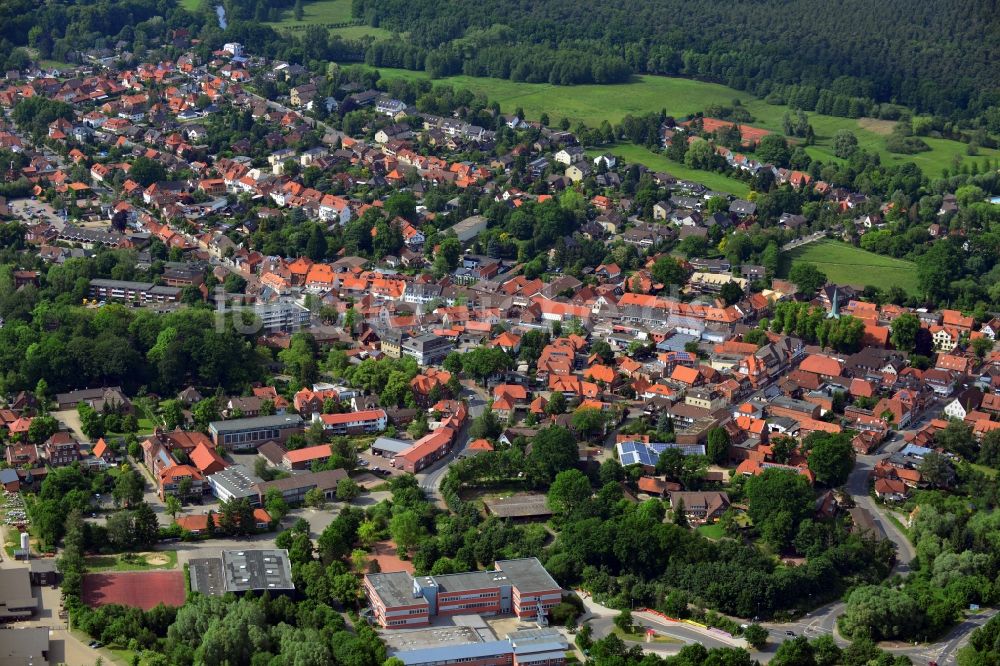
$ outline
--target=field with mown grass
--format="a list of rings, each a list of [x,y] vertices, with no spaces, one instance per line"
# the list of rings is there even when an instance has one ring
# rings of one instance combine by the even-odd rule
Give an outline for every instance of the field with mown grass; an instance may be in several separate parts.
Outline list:
[[[555,86],[550,84],[518,82],[460,75],[439,80],[443,83],[481,93],[500,104],[503,111],[509,113],[520,106],[529,119],[537,120],[545,112],[553,125],[566,116],[573,125],[581,121],[590,126],[598,126],[604,119],[616,124],[626,115],[640,115],[665,109],[668,114],[679,118],[702,111],[712,104],[731,105],[737,98],[755,118],[751,125],[782,133],[782,117],[789,110],[787,106],[769,104],[746,93],[723,85],[679,78],[637,74],[629,83],[610,85]],[[898,155],[885,150],[885,138],[893,123],[869,118],[855,119],[807,113],[817,137],[817,144],[805,148],[811,157],[827,162],[838,161],[833,154],[833,137],[839,129],[848,129],[856,135],[862,149],[879,152],[884,164],[916,163],[929,177],[939,177],[943,169],[954,169],[955,160],[977,160],[982,168],[986,160],[1000,158],[1000,151],[982,148],[978,157],[967,157],[965,144],[945,139],[922,137],[932,150],[914,155]],[[383,78],[426,79],[427,73],[399,69],[379,68]]]
[[[869,252],[842,242],[830,239],[826,239],[794,249],[789,253],[793,264],[799,262],[812,263],[825,273],[830,281],[839,284],[845,284],[860,288],[870,285],[885,289],[896,285],[914,295],[919,294],[915,263]]]
[[[265,24],[279,30],[288,29],[299,31],[310,25],[320,25],[339,24],[353,21],[351,10],[351,0],[320,0],[313,2],[303,2],[303,16],[301,21],[295,20],[293,8],[283,10],[281,20],[277,22],[269,22]],[[390,33],[383,29],[365,25],[353,25],[330,28],[331,32],[345,39],[358,39],[368,35],[377,38],[387,37]]]

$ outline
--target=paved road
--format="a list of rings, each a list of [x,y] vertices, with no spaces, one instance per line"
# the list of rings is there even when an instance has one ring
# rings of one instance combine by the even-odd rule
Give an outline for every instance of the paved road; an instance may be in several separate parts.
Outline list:
[[[897,558],[893,573],[905,576],[912,572],[911,565],[916,556],[915,549],[906,536],[887,516],[881,505],[870,496],[868,480],[872,469],[878,462],[902,448],[904,441],[898,436],[883,447],[882,452],[876,455],[859,456],[845,488],[857,506],[867,510],[897,548]],[[996,613],[997,609],[988,609],[967,617],[938,642],[927,644],[885,644],[884,648],[894,653],[908,656],[916,663],[935,661],[942,666],[954,664],[958,650],[964,646],[973,630],[987,621]],[[826,634],[832,634],[839,645],[846,646],[849,642],[837,632],[837,619],[846,609],[842,600],[819,608],[792,622],[763,624],[769,630],[771,643],[777,644],[789,637],[788,631],[811,638]],[[933,407],[910,426],[909,431],[918,429],[938,411]],[[768,655],[762,655],[761,661],[766,661]]]
[[[896,563],[893,572],[906,576],[910,571],[910,563],[915,557],[915,551],[910,541],[900,530],[893,521],[889,520],[882,508],[870,495],[868,491],[868,480],[874,466],[888,455],[883,454],[871,456],[858,456],[856,465],[848,480],[847,489],[856,505],[867,510],[882,529],[888,538],[896,545],[897,551]]]
[[[314,128],[321,128],[326,132],[335,131],[328,125],[309,116],[306,116],[303,111],[288,107],[276,101],[267,99],[253,92],[247,91],[248,95],[259,101],[265,102],[268,108],[280,111],[284,113],[292,113],[302,118],[304,122]]]
[[[636,625],[652,630],[659,634],[679,641],[679,643],[641,643],[643,650],[663,655],[676,654],[685,644],[701,644],[710,649],[715,648],[745,647],[745,641],[741,639],[729,639],[716,633],[694,626],[668,621],[652,613],[640,611],[633,611],[633,620]],[[595,639],[603,638],[611,633],[614,627],[614,619],[620,611],[608,608],[596,602],[589,596],[581,595],[587,613],[581,618],[581,624],[586,622],[591,628]]]
[[[465,424],[457,435],[457,444],[449,454],[429,467],[423,472],[416,475],[422,488],[425,493],[439,502],[444,502],[439,493],[439,489],[448,468],[465,448],[469,441],[468,429],[471,421],[483,413],[487,402],[488,394],[478,386],[464,384],[462,395],[468,400],[469,414]]]

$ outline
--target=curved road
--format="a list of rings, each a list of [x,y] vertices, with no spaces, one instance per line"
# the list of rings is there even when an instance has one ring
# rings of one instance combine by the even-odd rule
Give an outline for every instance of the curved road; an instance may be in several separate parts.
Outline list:
[[[698,643],[710,649],[717,648],[746,647],[745,641],[738,638],[734,639],[694,626],[668,621],[652,613],[641,611],[633,611],[633,622],[637,626],[652,630],[658,634],[673,639],[678,642],[671,643],[641,642],[643,650],[663,655],[676,654],[685,645]],[[581,624],[586,623],[590,625],[595,639],[603,638],[614,630],[614,619],[620,611],[606,607],[596,602],[586,593],[580,594],[587,612],[580,619]],[[628,641],[631,646],[639,642]]]
[[[892,573],[905,576],[911,572],[911,563],[916,557],[915,549],[906,536],[886,515],[879,504],[870,496],[868,481],[873,467],[889,454],[885,453],[878,455],[859,456],[845,487],[857,507],[867,510],[889,539],[897,546],[897,559]],[[916,663],[935,661],[941,666],[954,664],[957,652],[967,641],[972,631],[990,619],[997,611],[993,609],[988,609],[967,617],[941,640],[930,644],[891,644],[882,647],[891,652],[908,656]],[[758,658],[765,662],[773,649],[770,644],[777,644],[789,637],[789,632],[813,638],[830,633],[842,648],[850,643],[837,632],[837,619],[845,610],[845,602],[839,601],[816,609],[796,621],[785,623],[763,623],[770,633],[769,648]]]

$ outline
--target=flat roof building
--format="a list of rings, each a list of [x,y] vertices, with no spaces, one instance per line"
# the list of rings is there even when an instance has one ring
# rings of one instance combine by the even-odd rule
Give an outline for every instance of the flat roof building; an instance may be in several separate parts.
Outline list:
[[[49,662],[50,640],[49,629],[45,627],[33,627],[31,628],[9,628],[0,630],[0,666],[48,666]]]
[[[546,495],[540,493],[518,493],[509,497],[494,499],[486,499],[484,502],[487,512],[500,518],[532,520],[530,519],[546,519],[551,516],[552,512],[547,503]]]
[[[213,494],[221,501],[246,498],[251,500],[251,504],[259,504],[259,495],[256,486],[264,482],[243,465],[234,465],[226,469],[206,477]]]
[[[222,596],[226,591],[221,558],[194,558],[189,561],[190,582],[192,591],[212,596]]]
[[[562,600],[562,590],[535,557],[522,559],[497,561],[493,570],[469,572],[445,575],[414,577],[404,571],[365,575],[363,586],[375,619],[384,628],[425,627],[433,616],[475,614],[490,615],[513,614],[522,619],[545,621],[548,611]]]
[[[481,215],[475,215],[466,218],[455,224],[452,228],[456,235],[459,241],[464,243],[470,241],[487,228],[488,224],[488,219]]]
[[[557,630],[548,628],[521,630],[510,633],[502,640],[498,639],[487,628],[485,637],[475,632],[459,631],[467,627],[448,627],[455,635],[452,641],[445,642],[418,636],[411,647],[389,650],[389,655],[398,658],[407,666],[448,666],[452,664],[472,664],[476,666],[560,666],[565,663],[565,654],[569,646],[567,642]],[[426,632],[418,632],[405,632],[420,634]]]
[[[192,559],[189,564],[192,590],[208,595],[221,596],[228,592],[236,593],[255,592],[288,593],[294,590],[287,549],[245,549],[243,550],[222,550],[221,557]]]
[[[37,612],[38,602],[32,595],[29,573],[29,567],[23,567],[0,569],[0,622],[5,622],[29,619]]]
[[[402,342],[401,355],[412,357],[422,366],[441,362],[454,348],[453,343],[446,338],[438,336],[432,333],[425,333],[418,336],[408,338]]]
[[[262,416],[210,422],[209,427],[209,434],[215,446],[223,445],[227,450],[244,450],[253,449],[269,440],[284,442],[294,433],[303,431],[303,418],[297,414],[279,414],[281,415]]]
[[[154,285],[154,283],[126,281],[96,278],[91,280],[89,284],[89,297],[104,300],[119,300],[137,302],[171,303],[180,301],[181,287]]]
[[[408,441],[385,437],[378,437],[373,443],[371,447],[372,454],[391,458],[413,446],[413,441]]]
[[[254,550],[222,550],[223,577],[227,592],[267,591],[271,592],[294,591],[287,549],[256,549]]]

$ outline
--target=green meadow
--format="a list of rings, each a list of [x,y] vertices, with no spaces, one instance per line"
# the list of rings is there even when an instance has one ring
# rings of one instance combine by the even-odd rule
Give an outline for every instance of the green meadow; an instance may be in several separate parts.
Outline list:
[[[825,239],[792,250],[789,254],[793,263],[804,262],[814,264],[825,273],[831,282],[850,285],[859,288],[872,285],[882,288],[897,286],[912,294],[919,294],[915,263],[872,253],[837,240]]]
[[[300,30],[309,25],[323,25],[343,23],[352,21],[351,6],[351,0],[320,0],[313,2],[303,2],[303,16],[301,21],[295,20],[293,9],[287,9],[282,12],[282,21],[266,23],[277,30],[290,29]],[[353,25],[333,28],[330,31],[346,39],[359,39],[366,36],[377,38],[387,37],[390,33],[383,29],[365,25]]]
[[[629,83],[610,85],[557,86],[549,84],[516,82],[508,80],[473,77],[461,75],[440,79],[442,83],[484,94],[508,112],[521,107],[528,119],[537,119],[545,112],[553,124],[566,116],[573,125],[581,121],[590,126],[598,126],[604,119],[616,124],[626,115],[640,115],[665,109],[670,116],[681,117],[699,112],[713,104],[731,105],[737,98],[755,118],[751,125],[782,133],[782,118],[789,107],[768,104],[743,92],[718,84],[673,77],[638,75]],[[953,169],[955,160],[979,160],[981,167],[987,159],[1000,159],[1000,151],[982,148],[978,157],[966,157],[966,145],[959,142],[929,137],[923,138],[932,150],[914,155],[890,154],[885,148],[885,135],[891,131],[892,123],[868,118],[856,119],[835,117],[809,113],[808,117],[817,135],[817,143],[805,149],[813,158],[828,162],[838,160],[833,154],[833,138],[838,129],[848,129],[855,133],[862,149],[879,152],[884,164],[916,163],[930,178],[940,176],[943,169]],[[384,78],[425,79],[427,73],[400,69],[380,68]],[[624,146],[615,148],[623,154]],[[638,160],[653,168],[646,160]]]

